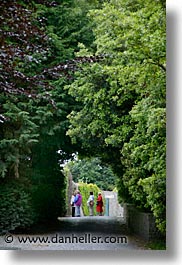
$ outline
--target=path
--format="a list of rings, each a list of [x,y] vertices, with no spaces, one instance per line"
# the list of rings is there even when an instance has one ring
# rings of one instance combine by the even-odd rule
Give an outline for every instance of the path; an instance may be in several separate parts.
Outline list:
[[[13,243],[4,243],[4,237],[0,237],[0,244],[1,248],[7,249],[36,250],[125,250],[129,250],[146,249],[144,243],[140,240],[136,238],[129,236],[127,232],[126,225],[120,217],[116,218],[103,216],[103,217],[78,217],[73,218],[69,217],[65,217],[59,218],[59,226],[46,233],[35,233],[27,235],[23,234],[9,236],[8,240],[10,241],[13,239]],[[22,238],[27,241],[23,243],[20,243],[22,240]],[[35,241],[30,243],[28,239]]]

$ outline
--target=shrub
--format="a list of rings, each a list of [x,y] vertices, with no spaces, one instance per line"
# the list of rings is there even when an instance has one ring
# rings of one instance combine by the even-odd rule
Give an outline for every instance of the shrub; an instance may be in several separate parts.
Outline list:
[[[97,195],[98,197],[98,192],[101,191],[97,185],[93,184],[79,183],[79,189],[81,193],[82,197],[82,207],[84,215],[87,216],[89,215],[89,209],[87,205],[87,201],[89,197],[90,193],[90,191],[92,191],[94,195],[94,197],[96,202]],[[95,202],[94,208],[94,215],[96,215],[96,204]]]
[[[39,185],[34,185],[32,193],[33,206],[35,210],[37,217],[37,221],[40,223],[49,223],[54,222],[56,221],[58,216],[63,215],[65,212],[65,194],[61,194],[64,192],[61,193],[61,188],[60,186],[56,187],[54,184],[46,183],[42,183]]]
[[[27,188],[21,183],[15,182],[13,180],[13,182],[1,184],[0,189],[0,232],[1,234],[10,231],[20,228],[20,229],[29,227],[34,223],[35,219],[35,213],[32,207],[32,205],[31,196],[29,192],[27,192]]]

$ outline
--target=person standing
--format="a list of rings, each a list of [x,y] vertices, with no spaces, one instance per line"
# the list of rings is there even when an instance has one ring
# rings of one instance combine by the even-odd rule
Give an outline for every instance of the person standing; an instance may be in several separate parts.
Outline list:
[[[71,203],[72,211],[72,217],[75,217],[75,205],[74,201],[76,196],[75,191],[72,195],[70,205]]]
[[[87,204],[89,208],[89,215],[92,216],[94,215],[94,197],[93,192],[90,192],[90,195],[88,199]]]
[[[82,195],[81,195],[79,190],[77,190],[76,195],[74,200],[75,208],[75,215],[76,217],[80,217],[80,209],[82,202]]]
[[[101,192],[98,193],[98,194],[96,206],[96,210],[99,216],[102,216],[103,210],[103,201]]]

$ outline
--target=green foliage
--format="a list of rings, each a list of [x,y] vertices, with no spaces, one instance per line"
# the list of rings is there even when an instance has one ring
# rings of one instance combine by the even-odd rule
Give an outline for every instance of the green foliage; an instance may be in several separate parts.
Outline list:
[[[82,197],[82,207],[84,215],[87,216],[89,215],[89,209],[87,205],[87,201],[90,195],[91,190],[92,191],[94,195],[95,201],[96,201],[98,195],[98,192],[102,191],[100,189],[97,185],[91,183],[89,184],[83,183],[79,183],[78,187],[81,193]],[[96,215],[96,203],[94,206],[94,215]]]
[[[147,245],[147,248],[153,250],[166,250],[166,244],[165,240],[155,240],[151,242],[150,241]]]
[[[30,227],[35,221],[36,219],[36,214],[34,210],[32,205],[32,201],[30,191],[29,192],[26,185],[20,184],[18,181],[14,182],[16,181],[9,183],[4,183],[4,184],[0,186],[0,234],[3,233],[17,229],[22,229]]]
[[[65,166],[68,167],[73,177],[73,181],[76,182],[80,182],[93,183],[95,184],[103,190],[113,190],[115,186],[115,181],[116,177],[113,172],[111,168],[111,167],[105,165],[100,162],[102,161],[98,158],[93,158],[89,159],[85,159],[73,161],[70,162]]]
[[[16,178],[19,182],[24,177],[30,180],[31,186],[29,190],[33,203],[33,207],[36,214],[36,221],[52,221],[59,216],[64,215],[65,211],[65,177],[61,174],[59,164],[70,158],[75,149],[66,133],[69,123],[67,116],[73,109],[77,109],[78,107],[73,98],[63,88],[65,84],[69,84],[75,65],[69,63],[69,70],[67,70],[68,65],[67,61],[75,57],[74,53],[78,50],[78,43],[83,43],[89,50],[93,50],[93,41],[94,37],[90,20],[87,16],[89,10],[99,5],[98,1],[94,0],[70,1],[47,1],[42,0],[40,1],[2,1],[0,6],[1,14],[1,26],[2,38],[0,42],[2,51],[0,55],[2,63],[0,65],[0,81],[2,84],[0,98],[0,181],[3,188],[4,185],[3,178],[10,182]],[[63,72],[57,72],[58,69]]]
[[[34,188],[33,196],[34,206],[38,215],[38,221],[52,221],[65,214],[66,201],[65,186],[65,177],[61,174],[59,165],[71,157],[76,147],[72,145],[70,139],[66,134],[69,123],[67,119],[67,115],[73,109],[78,108],[77,104],[75,104],[75,100],[63,89],[65,84],[72,82],[59,74],[57,80],[51,80],[51,84],[53,88],[49,93],[54,104],[49,104],[42,100],[36,100],[31,105],[31,110],[34,116],[34,119],[39,126],[39,132],[38,143],[32,147],[31,168],[30,172],[31,178]],[[46,30],[50,40],[50,52],[45,63],[49,66],[74,58],[74,53],[77,48],[78,41],[81,41],[87,45],[92,42],[93,36],[92,31],[87,30],[90,26],[88,19],[86,15],[90,7],[86,1],[62,1],[59,5],[52,7],[41,5],[37,5],[37,17],[41,16],[46,16]]]
[[[118,191],[122,200],[133,201],[138,207],[153,211],[158,226],[161,232],[165,232],[165,151],[166,145],[165,136],[165,96],[166,54],[165,47],[166,43],[165,28],[165,1],[120,0],[102,1],[93,0],[69,1],[39,1],[3,1],[0,6],[1,14],[0,18],[2,37],[0,41],[1,49],[0,80],[1,84],[0,103],[0,180],[2,192],[7,191],[4,197],[8,197],[8,191],[4,181],[9,181],[9,191],[12,179],[20,181],[24,177],[28,178],[33,190],[31,195],[31,188],[20,195],[25,215],[22,218],[22,223],[14,217],[12,224],[2,209],[2,221],[4,230],[13,228],[27,226],[33,222],[32,214],[28,222],[26,215],[30,206],[29,196],[33,196],[34,208],[39,220],[47,219],[50,211],[54,218],[59,214],[64,213],[65,179],[60,172],[59,164],[70,158],[73,152],[77,151],[85,156],[100,157],[106,163],[111,165],[114,172],[118,177]],[[74,60],[76,55],[89,56],[95,52],[104,59],[95,63],[76,66]],[[93,179],[92,171],[89,167],[90,174],[89,179]],[[53,212],[51,202],[57,205]],[[22,213],[18,205],[12,204]],[[12,209],[9,202],[6,209]],[[67,63],[69,59],[73,59],[73,63]],[[7,204],[1,197],[1,202]],[[78,72],[73,74],[76,68]]]
[[[19,168],[22,163],[28,162],[28,157],[31,152],[32,145],[38,142],[38,126],[34,122],[27,107],[26,103],[18,102],[12,98],[11,103],[9,100],[5,103],[2,106],[4,110],[4,114],[8,120],[5,122],[0,124],[1,129],[0,138],[0,164],[1,166],[0,177],[11,176],[11,178],[19,178]]]
[[[48,135],[42,135],[42,137],[38,144],[33,148],[32,159],[32,166],[29,173],[29,177],[33,186],[33,191],[32,196],[35,208],[38,215],[38,221],[43,222],[52,222],[56,221],[58,216],[61,216],[65,214],[65,195],[66,197],[65,191],[66,187],[65,178],[63,174],[61,173],[61,169],[59,165],[59,157],[62,158],[57,152],[57,143],[52,142],[52,137]],[[50,206],[54,204],[54,207]]]
[[[36,221],[43,224],[52,223],[56,222],[58,216],[64,216],[65,212],[65,195],[64,190],[65,192],[65,186],[60,185],[56,187],[54,184],[48,183],[41,183],[38,185],[34,185],[32,192],[32,196],[33,206],[35,210],[36,214]]]
[[[97,54],[105,54],[105,59],[100,62],[85,66],[82,71],[76,73],[74,82],[66,87],[75,100],[82,103],[82,108],[77,111],[72,111],[68,117],[71,123],[68,133],[74,142],[81,142],[84,149],[93,155],[100,156],[110,162],[119,179],[118,184],[119,195],[126,200],[134,202],[136,206],[147,210],[151,210],[156,218],[157,225],[161,232],[165,232],[165,150],[166,146],[165,123],[165,91],[166,61],[165,7],[162,1],[148,1],[113,0],[105,2],[102,9],[92,10],[89,14],[89,18],[93,20],[94,26],[95,43],[97,50]]]
[[[50,39],[51,47],[50,61],[53,59],[54,63],[67,60],[75,57],[74,55],[75,51],[78,51],[78,46],[77,48],[79,42],[83,43],[85,46],[92,50],[95,47],[92,47],[93,42],[94,38],[92,30],[92,25],[90,20],[87,16],[88,11],[93,8],[97,6],[97,1],[88,1],[84,0],[80,1],[75,0],[71,1],[61,1],[61,4],[51,9],[47,7],[46,9],[42,4],[39,8],[38,14],[46,17],[47,32]],[[52,59],[52,55],[54,56]]]
[[[166,195],[166,172],[165,159],[166,149],[165,126],[165,108],[155,108],[152,103],[152,107],[148,104],[147,109],[143,110],[138,106],[132,110],[132,117],[138,121],[135,132],[129,143],[124,144],[123,155],[125,159],[125,165],[128,169],[125,173],[123,178],[126,186],[128,185],[134,199],[140,202],[140,206],[148,208],[152,210],[156,218],[156,222],[161,232],[165,232],[165,223],[166,215],[165,217]]]

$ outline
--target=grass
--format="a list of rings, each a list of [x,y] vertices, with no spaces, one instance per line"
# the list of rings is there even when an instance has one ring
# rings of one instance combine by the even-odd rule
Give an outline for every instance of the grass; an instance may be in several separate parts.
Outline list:
[[[155,240],[157,241],[152,241],[147,244],[147,247],[152,250],[166,250],[166,244],[165,240]]]

